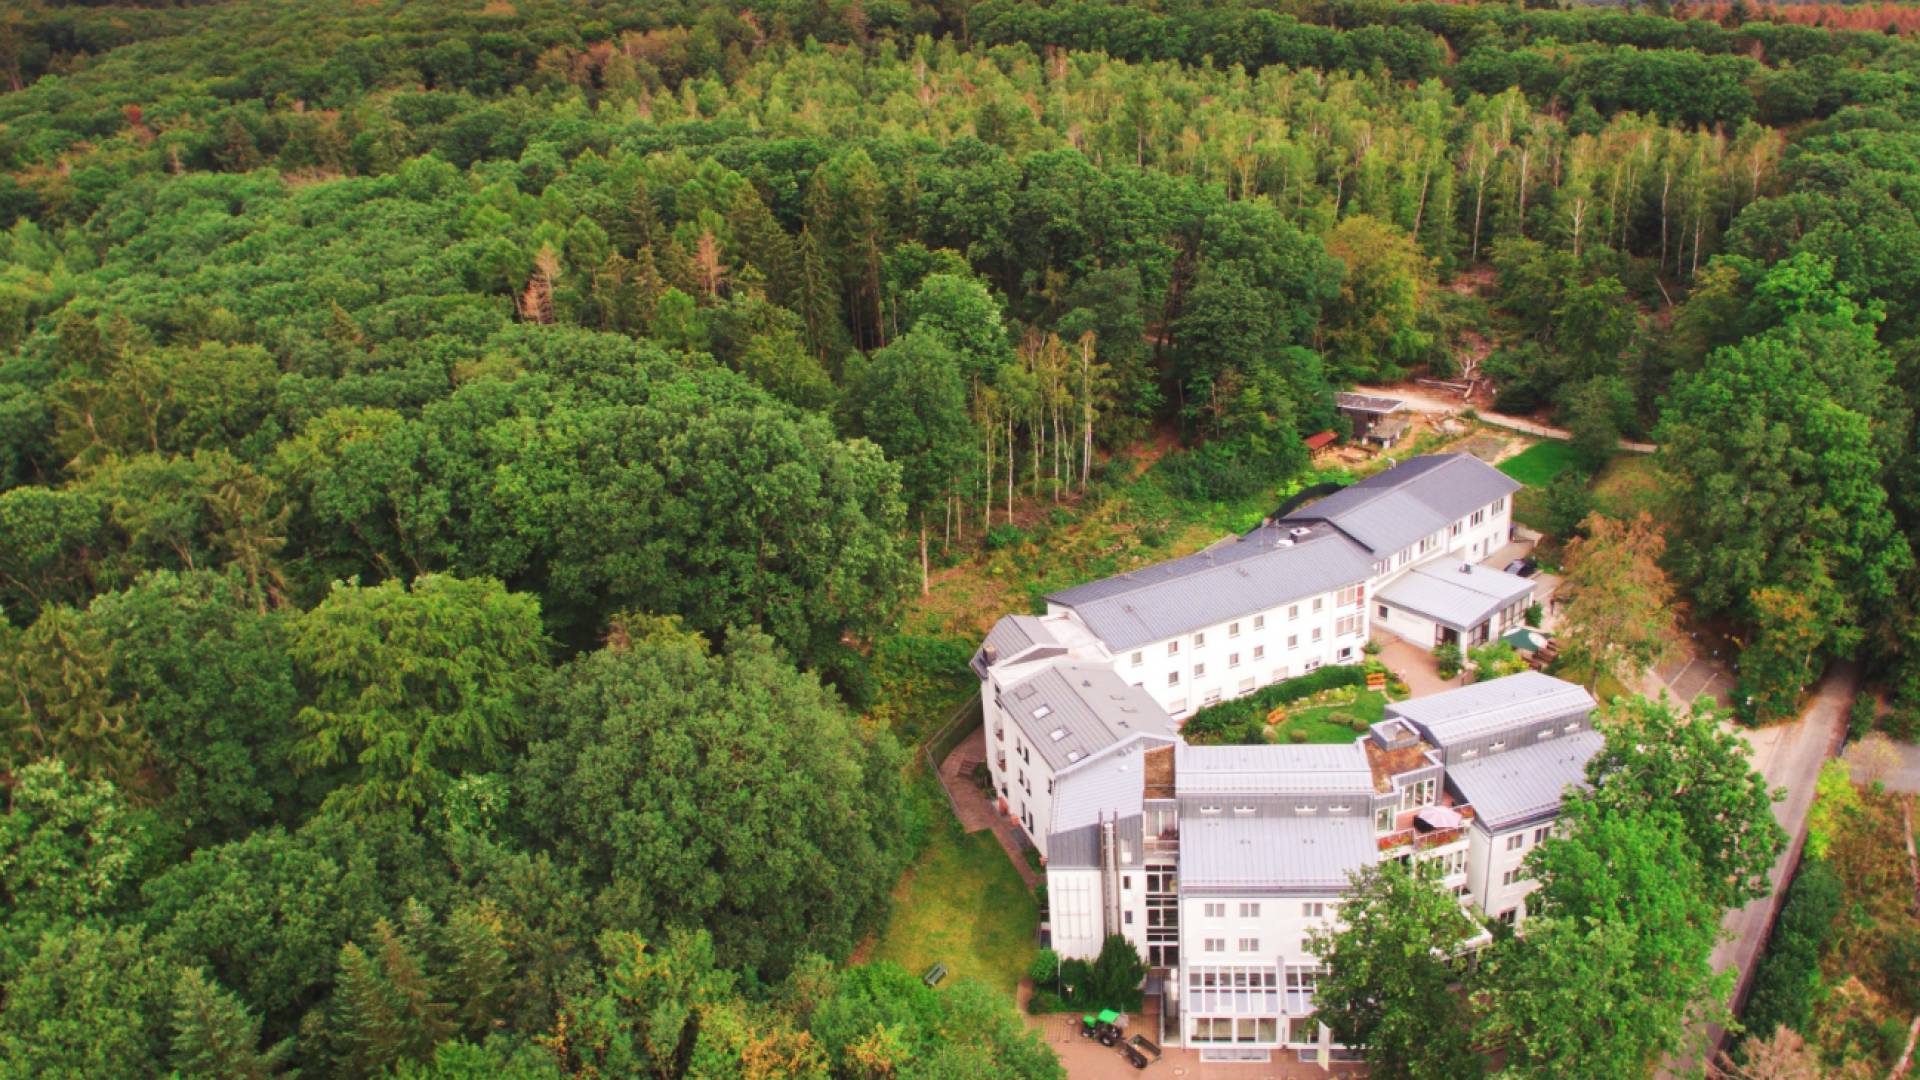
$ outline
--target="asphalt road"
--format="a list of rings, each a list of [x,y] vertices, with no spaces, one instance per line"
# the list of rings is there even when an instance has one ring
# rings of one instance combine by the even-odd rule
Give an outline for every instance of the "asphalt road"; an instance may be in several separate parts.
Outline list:
[[[1722,925],[1731,936],[1712,953],[1714,970],[1738,969],[1733,1003],[1743,1002],[1779,903],[1783,901],[1787,867],[1796,865],[1806,834],[1807,821],[1820,768],[1833,753],[1845,730],[1847,713],[1857,691],[1859,672],[1855,664],[1836,664],[1816,687],[1799,721],[1745,734],[1753,748],[1753,763],[1774,787],[1785,787],[1786,797],[1774,805],[1775,816],[1788,833],[1790,844],[1772,869],[1772,894],[1728,913]],[[1660,1073],[1664,1079],[1693,1075],[1705,1063],[1696,1058],[1667,1064]],[[1724,1034],[1717,1024],[1709,1027],[1708,1058]]]

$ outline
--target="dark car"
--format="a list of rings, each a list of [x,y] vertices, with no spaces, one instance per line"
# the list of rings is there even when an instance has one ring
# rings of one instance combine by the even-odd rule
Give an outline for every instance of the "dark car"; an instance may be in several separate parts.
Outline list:
[[[1511,561],[1503,568],[1506,573],[1524,577],[1532,577],[1538,570],[1537,562],[1530,558],[1524,558]]]

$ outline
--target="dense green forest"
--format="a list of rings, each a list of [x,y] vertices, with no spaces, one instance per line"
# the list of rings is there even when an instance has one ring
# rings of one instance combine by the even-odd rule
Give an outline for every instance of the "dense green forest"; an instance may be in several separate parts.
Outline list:
[[[1341,385],[1457,370],[1466,339],[1498,323],[1503,345],[1478,363],[1506,411],[1554,413],[1587,447],[1631,435],[1660,442],[1670,571],[1695,610],[1743,641],[1741,705],[1754,719],[1786,714],[1829,658],[1860,655],[1894,690],[1893,725],[1920,723],[1920,466],[1913,437],[1920,375],[1920,50],[1898,35],[1618,11],[1372,2],[1171,3],[875,0],[619,5],[593,0],[246,0],[118,6],[33,1],[0,12],[0,758],[9,790],[0,835],[0,1075],[324,1075],[1057,1076],[1058,1064],[991,990],[927,988],[891,964],[850,964],[934,819],[902,734],[868,716],[889,691],[873,660],[933,565],[966,558],[1034,502],[1101,491],[1114,452],[1153,438],[1176,445],[1156,474],[1185,500],[1248,498],[1296,477]]]

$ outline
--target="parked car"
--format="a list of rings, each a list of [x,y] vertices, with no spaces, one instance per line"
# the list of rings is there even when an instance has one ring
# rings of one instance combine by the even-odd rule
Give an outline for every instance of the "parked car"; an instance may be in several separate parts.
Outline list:
[[[1531,577],[1539,570],[1536,561],[1531,558],[1521,558],[1509,562],[1504,569],[1506,573],[1524,577]]]

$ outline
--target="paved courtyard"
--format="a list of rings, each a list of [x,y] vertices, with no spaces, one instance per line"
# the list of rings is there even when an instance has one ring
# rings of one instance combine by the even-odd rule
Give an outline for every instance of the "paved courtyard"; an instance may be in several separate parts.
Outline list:
[[[939,778],[948,795],[951,806],[964,831],[970,833],[991,828],[1028,888],[1037,886],[1041,879],[1025,857],[1026,841],[1010,818],[998,812],[994,802],[973,781],[970,774],[975,763],[985,763],[987,753],[985,728],[983,724],[957,746],[940,765]]]
[[[1362,1065],[1337,1065],[1332,1071],[1298,1061],[1292,1053],[1275,1052],[1271,1061],[1263,1063],[1201,1062],[1198,1049],[1166,1047],[1163,1058],[1143,1071],[1135,1069],[1117,1051],[1078,1035],[1079,1014],[1026,1015],[1023,1008],[1032,988],[1023,980],[1018,996],[1028,1024],[1058,1054],[1071,1080],[1122,1080],[1126,1078],[1179,1078],[1183,1080],[1323,1080],[1330,1077],[1357,1077],[1365,1074]],[[1159,1018],[1158,997],[1148,996],[1145,1013],[1131,1018],[1130,1029],[1158,1042]]]

